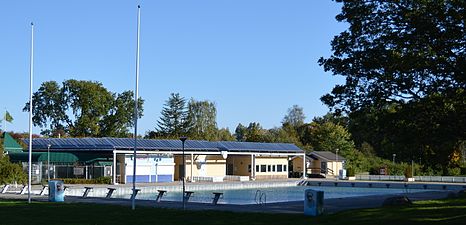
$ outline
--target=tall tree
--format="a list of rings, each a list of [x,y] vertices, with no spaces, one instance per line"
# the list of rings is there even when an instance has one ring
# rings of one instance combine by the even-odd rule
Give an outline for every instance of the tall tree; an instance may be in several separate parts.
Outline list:
[[[441,167],[445,173],[451,164],[451,159],[460,143],[466,139],[466,111],[464,110],[466,99],[465,91],[466,87],[466,44],[465,17],[466,1],[458,0],[408,0],[392,1],[376,0],[348,1],[337,0],[343,3],[342,12],[336,17],[338,21],[348,22],[349,28],[334,38],[331,44],[333,53],[329,58],[319,60],[325,71],[330,71],[335,75],[345,76],[346,80],[345,84],[335,86],[331,92],[321,98],[323,102],[337,112],[347,112],[350,118],[349,127],[358,144],[366,142],[373,146],[378,155],[388,157],[394,152],[405,161],[420,157],[432,167]]]
[[[188,103],[187,121],[188,125],[188,132],[190,137],[195,139],[210,140],[218,140],[218,131],[216,119],[216,107],[214,103],[207,101],[198,101],[191,99]]]
[[[69,131],[71,136],[92,136],[100,133],[99,121],[103,120],[104,117],[111,108],[113,97],[112,95],[101,83],[89,81],[68,80],[63,83],[64,92],[67,93],[66,98],[72,109],[73,113],[76,117],[75,123],[71,126]]]
[[[321,58],[319,62],[325,70],[346,77],[346,84],[334,86],[331,93],[322,97],[323,102],[337,110],[354,111],[368,106],[384,107],[387,102],[404,103],[408,101],[416,100],[435,93],[443,93],[447,90],[456,89],[466,89],[466,57],[465,48],[466,44],[465,17],[466,0],[404,0],[396,1],[374,0],[348,1],[337,0],[343,3],[342,12],[336,17],[338,21],[348,23],[350,27],[332,40],[332,46],[333,54],[327,59]]]
[[[99,123],[100,128],[101,132],[101,136],[114,137],[124,137],[128,136],[129,132],[128,128],[133,127],[134,125],[134,96],[132,91],[126,91],[119,94],[113,93],[114,102],[112,102],[112,106],[108,113],[103,118]],[[143,107],[143,101],[138,101],[138,109]],[[141,109],[138,113],[138,118],[143,116]]]
[[[121,107],[121,105],[129,106],[134,104],[134,100],[126,97],[133,95],[131,91],[124,92],[123,94],[117,94],[109,92],[100,82],[72,80],[66,80],[61,87],[56,81],[49,81],[42,83],[38,91],[33,94],[33,121],[34,125],[44,128],[42,133],[50,136],[56,134],[66,134],[71,136],[84,137],[123,136],[127,135],[128,127],[132,127],[133,110],[128,107]],[[142,117],[143,107],[143,100],[139,98],[139,117]],[[29,111],[29,101],[23,109],[25,111]],[[110,119],[116,115],[120,115],[115,119]]]
[[[158,126],[157,130],[160,136],[167,137],[178,137],[182,135],[186,135],[187,131],[187,113],[186,102],[185,98],[181,97],[179,93],[171,93],[169,98],[164,105],[164,108],[162,109],[161,116],[158,122]]]
[[[325,122],[321,124],[312,121],[311,125],[312,129],[310,139],[311,144],[316,151],[330,151],[335,153],[338,148],[340,154],[345,156],[354,153],[355,147],[350,134],[343,126],[335,124],[331,122]]]
[[[241,142],[246,141],[246,137],[247,127],[246,127],[240,123],[239,123],[236,128],[235,130],[235,134],[234,135],[236,139],[236,140]]]
[[[289,108],[287,113],[283,119],[282,122],[282,124],[288,124],[296,128],[304,124],[305,117],[303,108],[297,105],[294,105],[290,108]]]
[[[232,135],[230,131],[228,131],[230,130],[226,128],[222,128],[218,130],[218,140],[221,141],[234,141],[236,140],[234,135]]]

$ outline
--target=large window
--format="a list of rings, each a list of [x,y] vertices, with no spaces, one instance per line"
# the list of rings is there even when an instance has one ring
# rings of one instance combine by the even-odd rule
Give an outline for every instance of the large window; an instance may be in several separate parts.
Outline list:
[[[283,165],[277,165],[277,172],[282,172],[282,168],[283,170],[282,166]]]

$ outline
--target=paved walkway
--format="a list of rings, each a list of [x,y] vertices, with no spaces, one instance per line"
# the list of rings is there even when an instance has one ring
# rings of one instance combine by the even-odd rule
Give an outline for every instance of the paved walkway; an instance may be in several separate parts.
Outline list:
[[[244,205],[222,204],[215,205],[203,203],[194,203],[188,202],[186,206],[187,210],[215,210],[239,212],[283,213],[303,213],[303,201],[298,201],[294,202],[272,203],[264,205]],[[359,197],[355,197],[332,199],[328,199],[324,201],[324,208],[326,213],[333,213],[350,209],[380,207],[386,198],[394,196],[401,196],[404,194],[399,194],[395,195],[371,196]],[[121,205],[130,207],[131,203],[130,199],[120,199],[90,198],[86,198],[71,196],[66,196],[65,202],[74,203],[112,204],[117,205]],[[447,198],[449,191],[435,191],[431,192],[427,192],[409,193],[408,196],[413,201]],[[157,203],[153,200],[136,200],[136,205],[146,207],[177,208],[182,208],[181,202],[176,202],[164,201]],[[12,194],[0,194],[0,199],[7,200],[27,200],[27,195]],[[32,195],[33,201],[48,201],[48,197],[44,196]]]

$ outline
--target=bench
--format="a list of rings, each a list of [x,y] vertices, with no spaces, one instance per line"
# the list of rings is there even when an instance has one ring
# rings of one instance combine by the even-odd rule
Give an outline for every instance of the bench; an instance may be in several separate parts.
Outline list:
[[[110,199],[113,193],[116,189],[117,188],[108,188],[107,187],[108,191],[105,198],[108,199]]]
[[[92,187],[83,187],[85,188],[82,198],[86,198],[91,190],[94,188]]]
[[[40,193],[38,194],[42,196],[43,195],[45,195],[46,189],[48,192],[48,186],[47,185],[43,185],[43,187]]]
[[[134,189],[132,194],[131,195],[130,199],[133,200],[131,199],[135,199],[138,193],[141,189]]]
[[[2,188],[1,193],[6,193],[8,189],[10,186],[9,184],[5,184]]]
[[[185,191],[185,193],[184,198],[187,203],[194,192],[192,191]]]
[[[27,185],[23,185],[23,186],[19,194],[21,195],[27,193],[28,189],[28,186]]]
[[[217,205],[219,199],[222,198],[223,198],[223,193],[217,192],[213,192],[214,195],[212,204],[215,205]]]
[[[157,190],[158,192],[158,194],[155,201],[158,202],[160,202],[162,198],[165,194],[167,191],[165,190]]]

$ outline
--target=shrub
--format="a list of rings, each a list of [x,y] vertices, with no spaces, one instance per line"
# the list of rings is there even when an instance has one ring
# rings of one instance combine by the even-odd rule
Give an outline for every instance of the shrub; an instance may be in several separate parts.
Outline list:
[[[454,168],[448,168],[448,175],[453,176],[460,176],[461,174],[461,168],[457,167],[452,167]]]
[[[347,171],[347,176],[351,177],[355,176],[355,172],[354,169],[350,168],[348,168]]]
[[[63,179],[64,183],[67,184],[111,184],[111,177],[98,177],[100,178],[92,179],[85,179],[71,178],[67,178]]]
[[[27,176],[25,172],[23,170],[21,164],[11,163],[9,160],[8,156],[0,156],[0,183],[5,184],[9,184],[13,183],[24,184],[27,182]]]
[[[466,167],[461,167],[460,170],[461,175],[466,175]]]
[[[412,178],[413,176],[413,171],[411,167],[410,166],[406,166],[408,167],[405,167],[404,176],[407,178]]]

